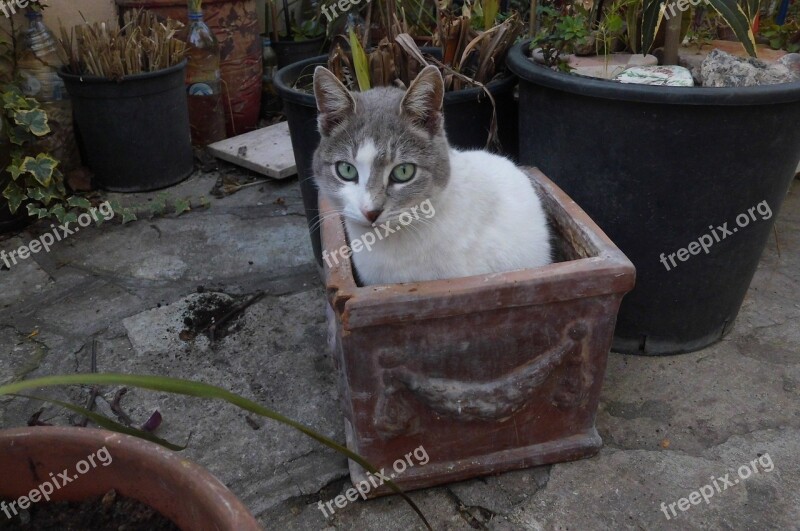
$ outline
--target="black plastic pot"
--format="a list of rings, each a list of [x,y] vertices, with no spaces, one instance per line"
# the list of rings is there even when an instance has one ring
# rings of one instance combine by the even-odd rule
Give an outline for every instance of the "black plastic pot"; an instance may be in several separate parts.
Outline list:
[[[637,267],[637,287],[623,299],[616,330],[613,350],[638,354],[669,354],[695,351],[717,341],[730,332],[800,159],[800,83],[744,88],[689,88],[630,85],[552,71],[528,60],[528,42],[520,43],[509,52],[508,65],[520,78],[520,162],[537,166],[570,195],[599,225]],[[676,253],[674,268],[668,257],[708,234],[716,240],[714,232],[721,240],[682,261]],[[764,200],[773,214],[768,220],[759,213],[742,228],[737,223],[737,216],[756,206]],[[721,239],[723,222],[732,233]]]
[[[280,69],[295,63],[309,59],[317,56],[324,52],[323,48],[325,40],[324,36],[313,39],[301,41],[284,41],[272,42],[272,46],[277,56],[278,68]]]
[[[91,76],[81,76],[60,72],[71,98],[85,162],[92,170],[99,185],[108,190],[122,192],[142,192],[174,185],[189,176],[193,170],[193,155],[190,138],[187,98],[184,86],[185,63],[156,72],[127,77],[118,82]]]
[[[312,76],[315,66],[327,64],[327,56],[319,56],[290,66],[279,71],[276,76],[275,85],[284,103],[284,113],[287,117],[314,254],[319,264],[322,263],[318,221],[317,189],[314,183],[312,171],[312,158],[320,140],[317,128],[317,110],[314,95],[294,88],[295,81],[301,76]],[[492,112],[492,104],[480,88],[445,93],[444,102],[445,129],[451,146],[467,149],[481,149],[486,145]],[[495,99],[499,134],[502,145],[512,147],[504,152],[515,159],[517,141],[517,108],[513,96],[516,79],[513,75],[490,83],[486,87]]]

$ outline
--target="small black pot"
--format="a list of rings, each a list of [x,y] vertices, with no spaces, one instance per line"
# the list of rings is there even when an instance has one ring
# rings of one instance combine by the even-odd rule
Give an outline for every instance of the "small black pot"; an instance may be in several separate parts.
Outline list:
[[[294,89],[295,82],[301,76],[312,76],[316,66],[327,64],[327,56],[319,56],[290,66],[279,71],[275,80],[275,85],[284,103],[284,113],[287,117],[314,254],[319,264],[322,264],[318,217],[318,199],[312,171],[312,158],[320,140],[317,128],[317,111],[315,97],[311,94]],[[452,146],[464,149],[482,149],[486,145],[493,107],[481,88],[472,88],[445,93],[444,102],[445,127],[448,140]],[[499,135],[502,145],[511,147],[503,153],[515,159],[517,143],[517,107],[512,94],[517,81],[513,75],[490,83],[486,87],[495,99]],[[429,54],[431,49],[422,49]]]
[[[174,185],[189,176],[193,170],[193,154],[191,146],[187,98],[185,87],[185,62],[157,72],[130,76],[118,81],[90,76],[78,76],[63,71],[59,73],[70,95],[85,161],[94,174],[99,185],[108,190],[120,192],[143,192]]]
[[[670,354],[694,351],[720,340],[732,327],[800,159],[800,82],[745,88],[697,88],[632,85],[556,72],[529,61],[529,40],[512,47],[506,63],[520,78],[520,163],[539,167],[588,213],[637,267],[637,286],[623,300],[616,326],[614,350],[634,354]],[[674,268],[668,257],[706,235],[721,240],[683,261],[676,255]],[[765,200],[773,215],[767,220],[760,213],[741,228],[736,218]],[[736,232],[723,238],[717,227],[725,223]]]
[[[323,47],[325,42],[325,36],[302,41],[284,41],[272,42],[271,45],[277,56],[278,68],[281,69],[292,64],[312,58],[324,53]]]

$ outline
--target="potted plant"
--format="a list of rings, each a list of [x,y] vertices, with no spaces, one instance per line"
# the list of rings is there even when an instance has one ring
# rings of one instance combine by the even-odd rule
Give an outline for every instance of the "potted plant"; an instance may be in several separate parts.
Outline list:
[[[517,80],[504,69],[506,51],[523,31],[519,18],[513,15],[503,15],[489,6],[499,6],[499,0],[485,0],[481,11],[467,9],[459,14],[453,11],[441,10],[433,41],[434,47],[420,50],[407,32],[409,28],[396,14],[395,2],[389,0],[381,23],[388,35],[367,54],[364,43],[369,39],[366,23],[362,34],[352,30],[349,35],[335,38],[329,56],[318,56],[280,70],[276,77],[275,85],[284,103],[315,256],[320,266],[322,262],[319,234],[317,192],[311,172],[311,160],[319,141],[316,100],[311,90],[311,75],[317,65],[328,65],[351,90],[366,90],[371,87],[392,84],[398,81],[407,86],[424,63],[437,64],[444,74],[447,91],[444,98],[444,111],[447,136],[451,145],[465,149],[491,148],[503,151],[514,159],[516,151],[517,110],[513,92]],[[345,71],[362,72],[357,76],[346,76]]]
[[[140,10],[124,14],[125,25],[121,29],[112,23],[82,24],[68,32],[62,28],[62,45],[67,64],[60,73],[72,100],[77,128],[82,139],[86,163],[93,171],[100,186],[109,190],[123,192],[139,192],[162,188],[183,181],[193,170],[193,157],[190,139],[187,97],[185,89],[185,43],[176,38],[181,23],[169,19],[163,24],[151,12]]]
[[[91,481],[78,481],[79,475],[52,491],[50,499],[80,501],[102,495],[112,489],[151,507],[183,529],[257,530],[261,529],[243,505],[210,473],[173,453],[186,448],[160,438],[153,433],[160,425],[161,415],[155,415],[140,429],[128,427],[91,410],[93,398],[88,408],[40,396],[28,396],[21,393],[48,387],[72,385],[121,385],[159,392],[227,402],[247,412],[280,422],[343,454],[364,469],[377,475],[378,469],[364,458],[331,439],[302,424],[237,394],[206,383],[160,376],[91,373],[51,376],[0,384],[0,397],[10,395],[42,401],[70,410],[105,429],[76,427],[13,429],[0,429],[0,463],[11,480],[0,482],[0,498],[18,499],[42,488],[43,480],[59,472],[76,469],[80,474],[91,474]],[[392,480],[387,478],[385,483],[389,490],[399,495],[417,514],[428,529],[432,529],[421,510]],[[99,455],[98,448],[107,453],[100,466],[88,455]],[[82,470],[76,465],[79,461],[92,463]]]
[[[326,37],[326,30],[321,20],[322,12],[316,13],[304,13],[302,21],[298,23],[294,19],[291,8],[293,3],[288,0],[282,0],[282,8],[278,12],[276,4],[273,0],[268,0],[267,9],[270,14],[270,32],[271,44],[277,56],[278,68],[283,68],[297,62],[314,57],[322,53]],[[282,14],[286,30],[283,35],[280,31],[280,20]]]
[[[510,51],[508,65],[520,78],[520,162],[538,166],[586,210],[633,261],[638,271],[637,287],[622,302],[613,349],[627,353],[664,354],[694,351],[715,342],[730,331],[774,222],[800,158],[800,82],[735,88],[652,86],[621,83],[560,72],[531,61],[530,41],[521,42]],[[756,10],[750,3],[739,5],[736,0],[710,0],[751,54],[756,51],[751,26]],[[642,3],[641,49],[648,52],[671,4],[649,0]],[[672,16],[666,25],[664,63],[675,64],[681,16]],[[747,216],[758,204],[765,215]]]
[[[131,436],[99,429],[72,427],[27,427],[0,430],[0,463],[7,479],[0,484],[0,498],[15,502],[24,509],[28,504],[64,501],[80,502],[102,497],[113,490],[116,496],[136,500],[150,507],[182,529],[233,529],[245,531],[258,531],[262,529],[245,507],[221,482],[203,468],[156,444]],[[11,504],[3,506],[9,516],[16,514],[18,509]],[[56,474],[69,470],[68,483]]]

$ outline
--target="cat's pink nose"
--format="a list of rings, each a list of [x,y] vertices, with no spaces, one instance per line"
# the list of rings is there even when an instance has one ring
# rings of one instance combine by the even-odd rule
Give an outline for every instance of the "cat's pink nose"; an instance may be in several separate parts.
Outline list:
[[[382,213],[382,211],[380,210],[374,210],[370,211],[362,211],[362,213],[366,219],[370,221],[372,223],[374,223]]]

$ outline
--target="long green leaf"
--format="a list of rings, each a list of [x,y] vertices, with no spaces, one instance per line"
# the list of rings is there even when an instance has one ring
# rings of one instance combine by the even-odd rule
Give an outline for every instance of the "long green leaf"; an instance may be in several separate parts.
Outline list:
[[[181,446],[160,438],[149,432],[129,427],[82,407],[70,403],[34,395],[14,394],[11,396],[17,396],[29,399],[36,400],[57,405],[86,417],[99,426],[112,431],[141,438],[160,445],[174,451],[182,451],[188,447],[185,445]]]
[[[249,412],[278,421],[297,430],[346,456],[373,474],[377,474],[378,470],[363,458],[342,445],[302,424],[225,389],[208,384],[167,377],[117,374],[102,374],[93,373],[53,376],[15,382],[0,386],[0,395],[17,394],[23,391],[45,387],[72,385],[121,385],[202,398],[223,400]],[[422,519],[428,529],[432,528],[418,506],[392,480],[385,480],[391,490],[402,497]]]
[[[349,34],[349,39],[353,60],[353,67],[356,73],[356,77],[361,92],[371,89],[369,70],[369,62],[365,52],[354,30],[351,27]]]
[[[484,30],[487,31],[494,26],[495,20],[499,11],[499,7],[500,0],[484,0],[483,5],[483,16]]]
[[[744,0],[744,5],[746,9],[746,13],[749,20],[751,27],[760,9],[761,0]]]
[[[644,0],[643,4],[642,27],[641,34],[642,54],[647,54],[651,50],[665,13],[667,4],[664,0]]]
[[[748,54],[753,57],[757,57],[755,38],[752,29],[752,21],[740,4],[738,0],[708,0],[708,2],[720,15],[734,32],[736,36],[744,47]]]

